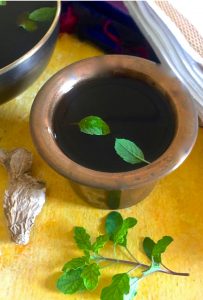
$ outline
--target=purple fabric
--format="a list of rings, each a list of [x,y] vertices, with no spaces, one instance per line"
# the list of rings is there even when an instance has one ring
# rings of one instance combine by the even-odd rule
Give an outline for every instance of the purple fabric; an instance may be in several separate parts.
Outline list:
[[[125,54],[138,56],[158,62],[159,62],[153,50],[136,25],[128,13],[125,7],[121,1],[64,1],[62,4],[61,25],[60,32],[74,33],[81,39],[90,41],[108,53],[115,54]]]

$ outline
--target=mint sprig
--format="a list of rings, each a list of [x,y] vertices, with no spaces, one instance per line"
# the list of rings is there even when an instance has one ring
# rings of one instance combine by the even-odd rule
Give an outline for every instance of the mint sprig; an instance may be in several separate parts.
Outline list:
[[[152,274],[158,272],[174,275],[184,276],[188,276],[188,273],[183,273],[175,272],[164,266],[161,259],[162,255],[173,240],[170,236],[165,236],[155,243],[151,238],[147,237],[143,239],[143,248],[146,255],[150,260],[152,264],[148,265],[144,264],[137,260],[127,247],[128,234],[128,230],[132,228],[137,224],[137,220],[131,216],[124,219],[120,213],[113,211],[107,215],[105,222],[105,234],[98,236],[93,243],[85,228],[81,227],[74,227],[74,239],[79,249],[83,250],[84,255],[78,258],[74,258],[66,263],[63,268],[62,273],[57,282],[57,287],[63,294],[71,294],[88,290],[90,291],[96,288],[100,279],[102,270],[104,268],[110,267],[112,263],[119,263],[129,265],[130,268],[128,272],[124,273],[116,274],[112,277],[112,281],[108,286],[103,288],[101,294],[100,300],[132,300],[137,296],[139,281]],[[127,260],[119,259],[116,257],[107,257],[100,254],[100,253],[107,243],[111,243],[114,248],[120,246],[124,247],[126,251],[132,260]],[[134,270],[139,268],[141,271],[141,275],[137,277],[133,274]]]

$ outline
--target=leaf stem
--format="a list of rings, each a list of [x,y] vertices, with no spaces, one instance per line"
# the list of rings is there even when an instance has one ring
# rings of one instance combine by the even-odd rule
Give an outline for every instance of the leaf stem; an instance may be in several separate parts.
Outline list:
[[[148,164],[152,163],[144,159],[140,159],[147,164]]]
[[[114,262],[112,262],[104,266],[100,266],[100,269],[104,269],[111,266],[116,263],[118,262],[116,261]]]
[[[139,263],[138,265],[128,271],[127,273],[129,273],[137,269],[141,266]]]
[[[125,264],[136,266],[139,265],[141,267],[149,268],[149,266],[141,263],[139,263],[132,261],[119,259],[106,257],[102,256],[98,256],[98,259],[101,260],[115,262]]]
[[[138,263],[140,263],[138,261],[131,252],[128,248],[127,245],[125,248],[128,253],[133,260]]]
[[[115,262],[124,264],[133,265],[136,267],[139,266],[139,267],[143,267],[149,269],[150,267],[151,266],[142,263],[138,263],[133,261],[119,259],[106,257],[102,256],[97,256],[99,257],[95,257],[95,259],[99,259],[99,260]],[[162,269],[157,270],[157,272],[161,272],[162,273],[174,275],[181,276],[189,276],[189,273],[185,273],[177,272],[171,270],[167,268],[163,265],[164,268],[166,268],[166,270],[162,270]]]
[[[167,267],[162,263],[160,264],[167,270],[163,270],[159,271],[167,274],[176,275],[179,276],[177,275],[184,276],[189,276],[189,273],[181,273],[173,271]]]

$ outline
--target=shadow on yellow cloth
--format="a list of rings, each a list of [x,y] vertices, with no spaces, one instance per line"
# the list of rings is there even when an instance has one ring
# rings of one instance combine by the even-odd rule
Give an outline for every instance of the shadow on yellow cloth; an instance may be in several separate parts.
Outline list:
[[[17,246],[10,241],[9,234],[7,230],[2,205],[0,211],[0,300],[36,300],[45,299],[49,300],[72,299],[79,300],[88,299],[99,299],[101,288],[109,283],[113,274],[125,271],[127,267],[121,266],[115,266],[105,271],[97,289],[91,293],[76,294],[71,296],[65,296],[56,290],[55,283],[60,273],[62,265],[71,258],[81,254],[76,248],[73,239],[72,228],[76,225],[86,227],[93,237],[102,232],[102,221],[107,212],[90,207],[72,189],[70,183],[47,166],[37,153],[33,145],[29,131],[29,112],[34,97],[41,86],[51,75],[64,66],[80,59],[102,54],[100,51],[85,43],[81,43],[75,38],[64,34],[60,36],[52,59],[46,70],[37,81],[23,94],[12,101],[0,107],[0,148],[10,149],[17,147],[24,147],[33,152],[34,156],[34,166],[33,171],[36,176],[43,179],[47,182],[47,200],[42,212],[37,219],[32,232],[30,243],[26,246]],[[203,129],[200,129],[198,139],[193,152],[180,168],[160,182],[149,197],[134,207],[122,210],[123,217],[132,216],[137,218],[138,224],[129,234],[129,248],[142,262],[147,262],[140,249],[142,237],[149,236],[156,240],[165,235],[171,235],[174,239],[163,258],[165,264],[175,271],[190,272],[190,277],[180,277],[161,274],[157,274],[147,277],[140,285],[137,300],[193,300],[202,299],[203,295],[203,147]],[[2,200],[7,181],[7,175],[3,168],[0,168],[0,192]],[[124,253],[118,250],[118,257],[124,257]],[[106,254],[111,256],[112,252],[109,247]]]

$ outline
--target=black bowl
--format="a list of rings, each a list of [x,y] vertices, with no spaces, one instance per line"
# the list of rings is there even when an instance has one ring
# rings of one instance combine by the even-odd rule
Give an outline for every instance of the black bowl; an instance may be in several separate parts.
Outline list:
[[[54,48],[56,41],[59,29],[59,21],[61,6],[60,1],[57,1],[57,9],[55,17],[48,30],[39,42],[35,46],[22,56],[18,59],[6,66],[0,69],[0,104],[1,104],[12,99],[25,90],[28,86],[32,84],[42,72],[44,70],[48,63]]]

